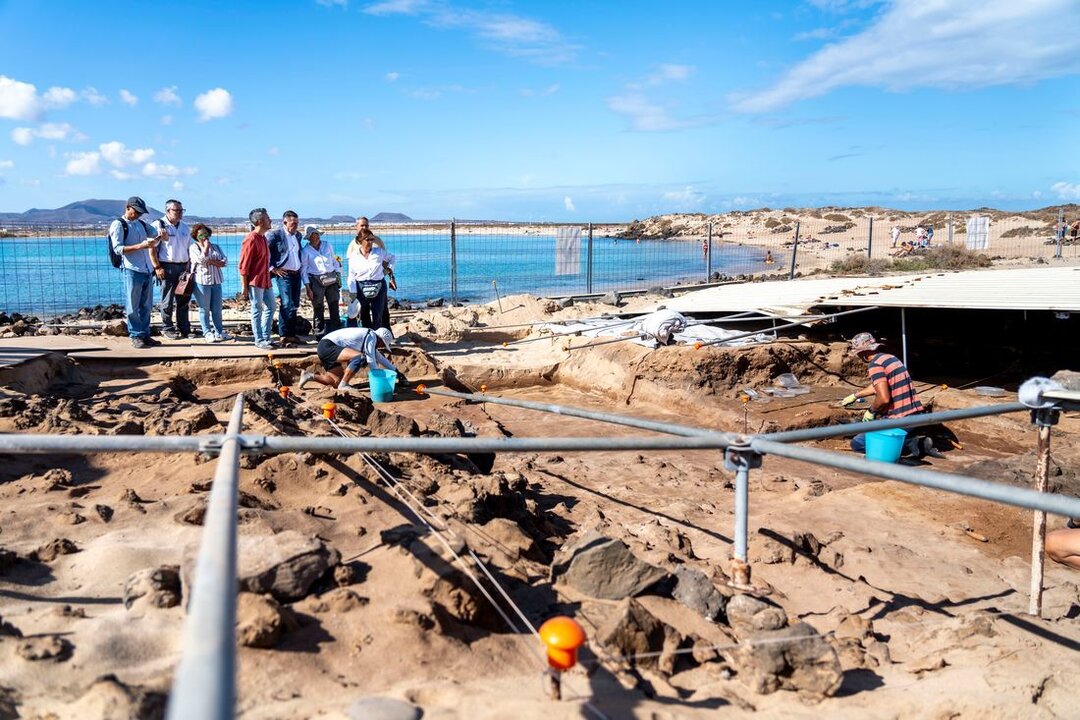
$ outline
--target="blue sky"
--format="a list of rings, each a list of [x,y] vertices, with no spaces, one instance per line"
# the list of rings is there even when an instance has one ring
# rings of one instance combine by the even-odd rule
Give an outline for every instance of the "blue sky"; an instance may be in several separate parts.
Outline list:
[[[738,2],[524,2],[520,0],[318,0],[160,3],[0,0],[0,211],[57,206],[85,198],[121,198],[138,193],[158,208],[175,195],[196,215],[244,215],[250,207],[295,208],[303,217],[401,211],[415,218],[613,221],[677,211],[713,212],[760,207],[874,204],[909,209],[991,206],[1020,209],[1080,200],[1080,2],[1073,0],[818,0]]]

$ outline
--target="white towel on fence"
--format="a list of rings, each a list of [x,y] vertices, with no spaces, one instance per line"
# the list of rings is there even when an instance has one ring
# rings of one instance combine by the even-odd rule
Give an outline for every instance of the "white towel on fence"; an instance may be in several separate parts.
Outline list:
[[[988,239],[990,218],[986,216],[973,216],[969,217],[966,223],[966,236],[965,243],[967,248],[971,250],[984,250],[988,249]]]
[[[576,275],[581,273],[581,227],[558,227],[556,231],[556,242],[555,275]]]

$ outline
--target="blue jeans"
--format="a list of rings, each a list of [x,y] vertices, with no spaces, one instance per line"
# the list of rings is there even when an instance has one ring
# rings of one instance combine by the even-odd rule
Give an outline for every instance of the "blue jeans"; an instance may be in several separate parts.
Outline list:
[[[274,294],[272,288],[259,288],[253,286],[249,287],[249,298],[251,302],[251,316],[252,328],[256,343],[261,342],[269,342],[271,338],[271,329],[275,307]]]
[[[278,330],[281,337],[296,337],[295,323],[300,302],[301,281],[299,273],[292,273],[282,277],[274,276],[273,281],[280,301]]]
[[[153,304],[153,274],[144,273],[125,268],[123,272],[125,291],[125,309],[130,338],[150,338],[150,321]]]
[[[204,285],[196,283],[194,294],[198,303],[200,328],[204,337],[208,337],[212,334],[222,335],[224,332],[222,318],[222,288],[221,284]]]

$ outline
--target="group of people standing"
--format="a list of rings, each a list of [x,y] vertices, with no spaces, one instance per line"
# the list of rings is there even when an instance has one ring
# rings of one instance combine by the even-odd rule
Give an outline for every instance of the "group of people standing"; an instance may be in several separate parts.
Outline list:
[[[125,306],[129,336],[135,348],[146,348],[160,343],[149,335],[154,283],[161,285],[159,308],[165,339],[186,339],[192,336],[189,309],[191,296],[198,302],[200,332],[205,341],[213,343],[235,339],[223,329],[222,317],[222,286],[228,259],[221,247],[212,241],[213,230],[201,222],[189,228],[183,219],[184,209],[179,200],[168,199],[163,217],[148,224],[141,219],[149,211],[141,197],[128,198],[124,215],[109,226],[109,244],[119,258],[125,286]],[[283,214],[281,224],[273,229],[266,208],[256,208],[248,214],[251,230],[242,242],[239,264],[242,294],[251,304],[251,324],[256,347],[263,349],[306,344],[299,337],[296,320],[303,290],[314,309],[313,331],[317,339],[341,328],[340,309],[343,263],[317,225],[307,225],[301,234],[298,214],[290,209]],[[390,329],[387,290],[397,288],[393,269],[396,259],[372,232],[367,217],[357,219],[357,232],[347,251],[346,286],[355,299],[349,306],[348,325]],[[271,331],[275,309],[278,313],[278,343],[272,340]]]

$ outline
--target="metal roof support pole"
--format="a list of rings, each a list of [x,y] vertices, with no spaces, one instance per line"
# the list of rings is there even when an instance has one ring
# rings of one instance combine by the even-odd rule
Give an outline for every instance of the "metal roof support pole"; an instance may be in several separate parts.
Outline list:
[[[450,280],[451,302],[452,303],[457,301],[457,288],[458,284],[457,269],[456,238],[456,220],[452,218],[450,224]]]
[[[705,249],[705,274],[704,283],[710,283],[712,272],[712,248],[713,226],[712,221],[707,224],[707,235]]]
[[[867,256],[868,262],[872,257],[873,229],[873,218],[872,215],[869,219],[867,247]],[[868,274],[872,274],[869,263],[868,264]]]
[[[901,317],[902,345],[903,362],[909,373],[910,373],[910,368],[908,361],[906,319],[906,309],[902,307],[900,309]]]
[[[1046,520],[1046,512],[1037,509],[1034,514],[1032,548],[1031,579],[1029,601],[1029,614],[1041,618],[1043,585]],[[1058,408],[1046,408],[1032,411],[1032,419],[1038,429],[1036,483],[1036,492],[1047,493],[1050,455],[1050,443],[1051,427],[1057,423],[1059,415]]]
[[[731,564],[731,583],[735,588],[751,588],[751,569],[748,559],[748,503],[749,469],[761,467],[762,462],[761,455],[752,451],[746,446],[730,447],[724,452],[724,468],[735,472],[735,523],[733,535],[734,546]]]
[[[797,251],[799,241],[800,229],[800,221],[797,221],[792,249],[791,260],[791,264],[789,272],[789,280],[795,280],[795,271]]]
[[[226,720],[234,717],[236,656],[237,522],[238,479],[244,399],[241,393],[236,399],[218,459],[204,524],[194,577],[194,583],[184,630],[183,651],[168,702],[167,719],[172,720]]]

